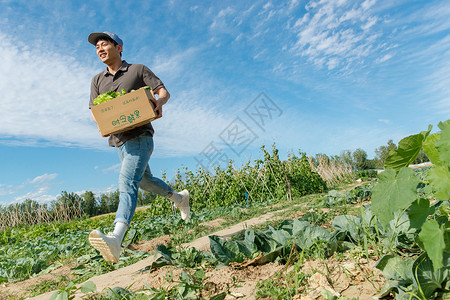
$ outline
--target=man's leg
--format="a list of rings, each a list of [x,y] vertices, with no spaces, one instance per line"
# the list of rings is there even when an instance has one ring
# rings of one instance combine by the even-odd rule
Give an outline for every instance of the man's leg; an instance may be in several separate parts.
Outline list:
[[[189,193],[186,189],[180,192],[175,192],[170,186],[160,179],[152,175],[151,171],[148,165],[145,171],[144,176],[140,184],[140,188],[145,191],[154,193],[166,198],[172,201],[176,207],[180,210],[182,219],[185,221],[189,218],[190,214],[189,197]]]
[[[122,164],[119,179],[119,205],[116,214],[114,232],[103,235],[98,229],[91,232],[89,239],[93,247],[97,249],[108,262],[118,262],[121,250],[121,243],[124,235],[133,218],[137,203],[139,185],[143,177],[153,150],[153,138],[145,134],[128,141],[118,148],[118,153]]]

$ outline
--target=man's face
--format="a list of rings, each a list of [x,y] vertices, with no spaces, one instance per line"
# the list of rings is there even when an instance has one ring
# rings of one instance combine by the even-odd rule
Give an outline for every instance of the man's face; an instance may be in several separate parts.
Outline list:
[[[114,61],[118,59],[121,60],[120,53],[121,49],[122,50],[120,45],[116,45],[115,47],[112,42],[105,40],[101,40],[101,39],[97,42],[96,47],[96,51],[99,58],[100,58],[103,63],[107,64]]]

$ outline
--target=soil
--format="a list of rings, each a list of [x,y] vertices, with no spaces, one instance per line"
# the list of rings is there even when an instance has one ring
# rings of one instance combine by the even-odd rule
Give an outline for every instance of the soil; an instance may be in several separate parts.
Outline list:
[[[311,275],[301,295],[297,295],[294,299],[322,299],[322,288],[328,289],[334,296],[357,297],[361,299],[371,299],[378,294],[384,283],[384,279],[380,271],[374,268],[375,261],[359,260],[347,258],[333,258],[325,260],[316,259],[305,262],[301,271]],[[213,295],[225,290],[229,285],[231,295],[227,295],[226,299],[255,299],[256,289],[258,282],[271,278],[278,272],[289,272],[293,268],[274,262],[257,266],[247,265],[238,267],[230,266],[219,269],[212,269],[206,270],[207,286],[204,297],[208,298],[208,294]],[[135,290],[146,288],[145,284],[154,287],[166,286],[170,284],[166,279],[171,272],[174,279],[179,277],[182,270],[172,266],[163,267],[152,272],[144,271],[154,261],[154,257],[150,256],[134,264],[109,273],[89,278],[97,287],[97,291],[105,291],[109,288],[116,287],[129,288]],[[9,294],[19,298],[28,294],[27,290],[44,280],[56,280],[60,277],[58,274],[70,277],[70,266],[65,266],[48,274],[20,282],[6,284],[1,288],[0,299],[5,295]],[[276,219],[278,211],[265,214],[216,232],[213,234],[224,237],[231,236],[253,226]],[[129,246],[132,249],[153,253],[159,243],[167,245],[170,241],[170,236],[163,236],[149,241],[142,241]],[[207,236],[186,244],[182,247],[194,247],[199,250],[209,250],[209,240]],[[218,219],[201,225],[206,226],[217,227],[224,223],[225,219]],[[49,299],[53,292],[49,292],[29,299]],[[75,299],[80,299],[85,294],[79,293],[75,295]]]
[[[154,253],[158,245],[162,245],[166,246],[170,243],[171,239],[169,235],[165,235],[153,239],[149,241],[140,241],[131,245],[128,246],[128,249],[136,251],[141,251],[150,253]]]
[[[32,277],[28,279],[14,283],[5,283],[1,285],[0,294],[0,299],[5,299],[9,296],[11,297],[8,299],[17,299],[23,297],[27,297],[32,291],[37,286],[45,282],[65,280],[67,282],[74,278],[70,270],[77,264],[68,264],[60,267],[47,274],[44,274],[37,277]]]

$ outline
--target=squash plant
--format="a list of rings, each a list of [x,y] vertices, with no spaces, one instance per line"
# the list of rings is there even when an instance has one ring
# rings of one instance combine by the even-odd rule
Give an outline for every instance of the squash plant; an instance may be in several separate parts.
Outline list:
[[[449,292],[450,286],[450,231],[449,210],[450,188],[450,120],[438,124],[442,132],[431,134],[432,126],[418,134],[409,136],[401,140],[397,149],[391,151],[385,162],[385,171],[379,174],[378,183],[373,190],[371,210],[384,228],[395,223],[394,228],[399,228],[403,225],[409,223],[409,229],[416,233],[415,240],[421,250],[418,256],[398,253],[403,255],[388,254],[382,257],[376,267],[382,271],[388,279],[381,296],[394,293],[398,299],[406,297],[410,299],[428,299],[433,298],[440,292]],[[428,170],[426,186],[431,197],[425,197],[416,191],[420,181],[415,175],[413,170],[408,167],[418,155],[422,148],[434,166]]]

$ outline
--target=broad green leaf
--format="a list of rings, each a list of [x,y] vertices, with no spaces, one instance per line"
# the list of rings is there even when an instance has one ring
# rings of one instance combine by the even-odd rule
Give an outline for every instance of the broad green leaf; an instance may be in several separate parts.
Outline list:
[[[309,222],[303,221],[298,221],[298,219],[296,223],[294,220],[293,236],[294,234],[295,242],[301,249],[307,249],[314,245],[316,240],[323,240],[328,242],[332,242],[332,235],[327,229],[317,226],[312,226]]]
[[[239,251],[243,253],[246,257],[251,258],[253,257],[255,253],[259,253],[258,249],[254,241],[250,241],[246,239],[242,240],[244,241],[236,241],[236,243],[239,249]]]
[[[445,252],[449,252],[450,254],[450,221],[449,221],[445,223],[444,230],[444,239],[446,247]]]
[[[275,230],[274,228],[270,228],[270,232],[269,233],[271,237],[272,238],[278,243],[281,245],[285,245],[291,238],[291,236],[287,231],[283,230]]]
[[[418,134],[413,135],[403,138],[399,143],[398,149],[392,150],[389,154],[385,161],[385,169],[393,169],[397,171],[402,167],[406,167],[412,163],[420,152],[423,146],[423,143],[429,134],[432,128],[430,124],[428,131],[424,131]]]
[[[57,291],[53,293],[49,299],[50,300],[56,300],[58,298],[59,292],[60,291]]]
[[[428,178],[430,182],[431,187],[435,193],[437,199],[444,201],[450,199],[450,171],[448,166],[435,166],[428,171]]]
[[[269,253],[274,251],[275,250],[280,246],[282,246],[277,241],[273,239],[270,233],[266,232],[258,232],[256,233],[255,234],[255,242],[259,250],[260,250],[265,253]]]
[[[386,281],[378,297],[378,299],[382,299],[383,298],[391,295],[391,293],[395,295],[395,299],[405,299],[403,296],[405,294],[404,291],[406,284],[401,284],[399,281],[395,280],[386,280]],[[409,297],[405,298],[409,300],[411,299]],[[414,300],[418,298],[412,298],[411,300]]]
[[[350,215],[340,215],[342,216],[337,216],[333,221],[332,225],[336,230],[337,231],[343,232],[352,240],[356,242],[360,240],[361,238],[361,219],[356,216]]]
[[[230,257],[226,252],[226,251],[223,246],[223,240],[221,240],[218,236],[214,235],[210,236],[209,237],[210,245],[210,249],[214,256],[220,261],[226,263],[231,259]]]
[[[430,207],[430,203],[428,199],[420,198],[418,199],[412,203],[408,211],[408,214],[410,222],[410,226],[413,228],[417,228],[417,229],[421,228],[423,224],[426,220],[427,216],[431,215],[435,212],[435,208],[434,206]]]
[[[226,292],[222,292],[222,293],[216,295],[210,298],[210,300],[221,300],[226,299],[224,298],[228,295],[227,294]]]
[[[443,122],[439,122],[438,127],[442,130],[443,130],[447,127],[450,126],[450,119],[448,120],[447,120]]]
[[[412,283],[413,279],[411,275],[411,268],[414,261],[410,259],[405,259],[399,256],[395,256],[390,254],[384,256],[376,263],[375,267],[383,272],[383,274],[387,279],[392,280],[400,281],[401,282]]]
[[[419,238],[422,242],[425,249],[429,257],[433,263],[434,269],[436,270],[440,269],[443,265],[443,252],[445,248],[444,231],[436,221],[431,219],[426,221],[423,226],[419,234]]]
[[[91,281],[89,281],[87,282],[81,286],[81,292],[85,294],[93,292],[95,292],[97,289],[96,285]]]
[[[441,289],[443,283],[447,281],[450,274],[450,253],[444,253],[443,267],[435,271],[433,265],[431,261],[425,253],[424,253],[415,260],[412,268],[413,280],[415,288],[428,300],[433,294],[436,289]]]
[[[436,148],[439,153],[439,156],[443,166],[449,166],[450,164],[450,120],[449,120],[444,123],[439,123],[439,126],[442,130],[440,139],[435,143]]]
[[[378,184],[374,187],[372,195],[372,205],[371,207],[372,211],[377,217],[383,225],[389,224],[387,223],[394,218],[394,212],[399,209],[406,209],[410,204],[416,200],[417,196],[416,187],[420,180],[414,175],[414,171],[408,168],[402,168],[397,175],[393,169],[389,169],[383,172],[378,175]]]
[[[68,300],[69,298],[68,292],[64,291],[62,291],[59,295],[57,299],[60,300]]]
[[[429,135],[426,140],[423,144],[423,150],[427,156],[433,164],[438,164],[440,163],[439,154],[438,150],[436,148],[435,143],[440,139],[441,135],[440,133],[436,133]]]

